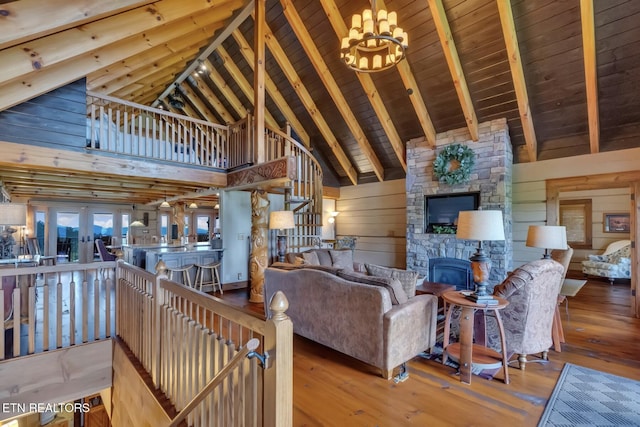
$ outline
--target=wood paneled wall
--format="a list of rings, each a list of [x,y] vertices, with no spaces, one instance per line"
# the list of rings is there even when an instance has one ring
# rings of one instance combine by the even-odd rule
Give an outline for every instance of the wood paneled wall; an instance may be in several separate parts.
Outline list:
[[[115,342],[113,354],[113,374],[112,413],[111,424],[115,427],[135,426],[150,427],[168,425],[170,420],[164,409],[159,404],[136,370],[135,366],[130,361],[119,343]]]
[[[545,225],[547,219],[546,180],[632,171],[640,170],[640,148],[610,152],[604,152],[596,154],[518,164],[514,165],[513,174],[513,245],[514,251],[513,268],[540,257],[540,249],[526,247],[525,243],[528,225]],[[593,251],[580,250],[574,253],[571,269],[580,269],[580,261],[589,253],[598,253],[611,241],[629,237],[622,237],[618,234],[604,235],[602,231],[602,209],[611,209],[624,212],[621,197],[628,193],[628,189],[614,188],[562,193],[562,197],[573,198],[578,195],[582,198],[594,198],[593,211]],[[631,206],[627,200],[627,212]]]
[[[342,187],[340,191],[340,197],[336,202],[336,210],[341,213],[336,217],[336,233],[337,237],[348,235],[357,236],[355,261],[371,263],[404,269],[406,265],[406,200],[405,179],[346,187]]]
[[[87,128],[86,119],[86,79],[82,79],[8,109],[0,112],[0,140],[10,142],[33,145],[63,147],[67,148],[84,149],[86,144],[86,132]]]

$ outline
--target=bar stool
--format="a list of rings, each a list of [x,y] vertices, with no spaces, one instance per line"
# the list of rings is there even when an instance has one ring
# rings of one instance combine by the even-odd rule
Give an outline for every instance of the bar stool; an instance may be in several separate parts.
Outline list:
[[[190,276],[189,272],[194,265],[195,264],[190,264],[185,266],[175,267],[167,267],[168,275],[168,279],[172,281],[173,274],[174,272],[182,274],[182,284],[186,285],[190,287],[193,287]]]
[[[214,293],[216,289],[216,284],[219,289],[221,294],[223,294],[223,292],[219,275],[219,270],[220,262],[215,262],[210,264],[204,265],[196,264],[196,269],[195,284],[201,292],[204,284],[212,284]],[[211,282],[205,282],[204,279],[205,271],[210,269],[211,277]]]

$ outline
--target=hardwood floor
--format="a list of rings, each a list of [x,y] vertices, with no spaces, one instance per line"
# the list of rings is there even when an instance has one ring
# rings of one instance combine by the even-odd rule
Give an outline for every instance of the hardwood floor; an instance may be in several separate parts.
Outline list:
[[[509,372],[511,383],[506,386],[500,379],[487,380],[474,376],[470,385],[461,384],[454,369],[429,360],[417,357],[408,363],[409,379],[398,384],[383,379],[375,369],[354,359],[298,336],[294,336],[294,426],[493,426],[497,425],[520,426],[536,426],[565,362],[587,367],[634,379],[640,381],[640,320],[630,316],[629,282],[610,285],[605,281],[589,280],[576,297],[570,298],[568,317],[563,305],[560,310],[566,341],[561,352],[549,351],[549,363],[530,363],[524,372],[512,367]],[[263,314],[262,304],[249,304],[246,290],[224,293],[223,299],[257,313]]]

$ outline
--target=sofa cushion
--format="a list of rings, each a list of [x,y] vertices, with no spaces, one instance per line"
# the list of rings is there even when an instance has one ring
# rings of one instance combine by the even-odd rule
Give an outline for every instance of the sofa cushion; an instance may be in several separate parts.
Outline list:
[[[311,252],[306,252],[302,253],[302,257],[305,262],[305,264],[312,265],[320,265],[320,262],[317,253],[314,251],[309,251]]]
[[[332,266],[332,259],[329,252],[329,249],[317,249],[312,251],[317,254],[319,261],[320,265],[331,266]]]
[[[331,258],[332,262],[332,266],[340,268],[351,271],[353,271],[353,252],[350,250],[331,250],[329,251]]]
[[[350,281],[376,286],[380,286],[386,288],[389,292],[390,298],[393,305],[403,304],[407,302],[408,298],[399,280],[388,277],[383,277],[369,276],[365,274],[352,271],[340,270],[337,275],[340,277]]]
[[[417,271],[399,269],[381,266],[373,264],[365,264],[365,267],[369,275],[383,277],[391,277],[399,280],[408,298],[411,298],[415,296],[416,283],[418,275]]]

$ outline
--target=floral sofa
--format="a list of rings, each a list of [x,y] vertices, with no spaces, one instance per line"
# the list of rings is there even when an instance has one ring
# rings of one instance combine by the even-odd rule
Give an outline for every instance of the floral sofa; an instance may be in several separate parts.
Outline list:
[[[631,279],[631,244],[630,240],[621,240],[609,244],[605,251],[600,255],[589,255],[587,260],[582,261],[582,270],[583,274],[609,278],[608,279],[612,285],[615,278]]]

